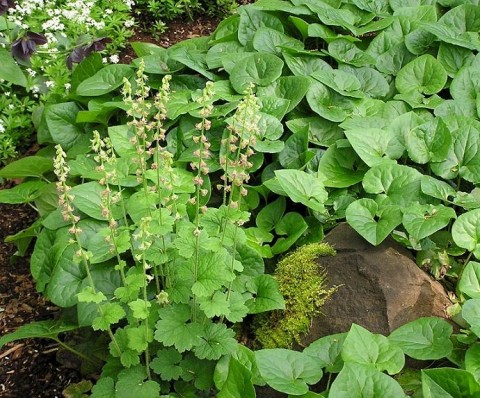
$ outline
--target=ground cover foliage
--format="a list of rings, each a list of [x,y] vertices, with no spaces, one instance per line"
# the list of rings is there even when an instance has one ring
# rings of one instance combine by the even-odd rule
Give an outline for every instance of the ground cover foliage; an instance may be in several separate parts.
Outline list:
[[[74,63],[78,63],[93,51],[102,52],[104,63],[119,63],[119,54],[127,46],[128,40],[134,33],[134,29],[144,29],[154,36],[165,31],[165,21],[186,15],[191,19],[194,13],[206,12],[210,15],[223,16],[232,12],[238,4],[233,0],[204,1],[192,0],[163,1],[151,0],[140,0],[136,2],[129,0],[77,0],[68,2],[56,0],[5,0],[0,3],[0,59],[2,66],[0,73],[0,162],[5,165],[16,156],[18,150],[23,151],[31,145],[35,130],[31,114],[37,112],[38,105],[58,102],[71,88],[71,70]]]
[[[24,253],[33,236],[37,235],[31,265],[38,289],[65,312],[62,320],[31,325],[1,339],[0,343],[31,336],[59,339],[59,333],[89,326],[95,331],[87,345],[74,348],[91,370],[103,363],[102,376],[92,390],[92,397],[156,396],[186,396],[255,397],[254,385],[267,385],[290,396],[357,397],[479,397],[480,274],[479,201],[480,157],[479,86],[480,8],[475,2],[395,0],[387,1],[261,0],[223,21],[211,37],[191,39],[166,49],[140,42],[133,45],[138,58],[132,65],[104,65],[99,54],[91,54],[73,70],[69,97],[45,107],[36,118],[39,142],[46,146],[37,155],[14,162],[0,170],[1,178],[26,178],[24,183],[0,193],[1,202],[30,204],[38,210],[40,218],[31,228],[11,238]],[[348,333],[322,338],[300,352],[283,349],[251,350],[236,342],[234,329],[246,316],[283,307],[276,280],[265,272],[264,261],[273,263],[292,246],[321,241],[325,229],[344,219],[371,244],[379,244],[390,235],[417,253],[418,264],[449,283],[456,303],[448,311],[463,329],[456,335],[447,321],[425,317],[399,328],[386,338],[354,324]],[[420,360],[448,359],[448,367],[404,371],[405,356]],[[327,389],[319,394],[308,389],[323,378]]]
[[[80,0],[69,2],[62,2],[51,0],[23,1],[6,0],[0,4],[0,59],[2,66],[0,73],[1,106],[0,117],[0,162],[3,164],[15,157],[17,150],[24,150],[31,145],[35,130],[31,115],[43,103],[58,102],[71,87],[70,79],[72,62],[79,62],[88,52],[106,50],[104,62],[118,62],[118,53],[126,44],[135,22],[131,15],[131,2],[122,0],[104,1],[88,1]]]

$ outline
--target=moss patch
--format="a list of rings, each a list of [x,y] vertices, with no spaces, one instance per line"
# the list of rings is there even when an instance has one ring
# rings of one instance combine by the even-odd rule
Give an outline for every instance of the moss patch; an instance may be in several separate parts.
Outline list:
[[[333,256],[337,253],[328,243],[316,243],[303,246],[288,255],[278,263],[275,273],[275,277],[279,284],[279,288],[285,299],[285,310],[274,312],[258,318],[255,327],[256,340],[265,348],[291,348],[294,343],[301,344],[301,337],[308,332],[313,318],[321,312],[321,307],[337,288],[326,288],[326,271],[320,267],[316,260],[320,256]]]

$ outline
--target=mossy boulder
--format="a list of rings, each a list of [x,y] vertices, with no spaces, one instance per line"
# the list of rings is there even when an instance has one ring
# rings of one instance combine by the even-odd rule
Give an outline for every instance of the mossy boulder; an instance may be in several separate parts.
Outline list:
[[[308,334],[301,341],[306,345],[324,336],[348,331],[354,322],[374,333],[388,335],[397,328],[418,318],[432,316],[447,317],[446,310],[452,303],[442,285],[417,266],[411,254],[392,239],[388,238],[380,246],[373,246],[347,224],[340,224],[326,236],[325,241],[335,248],[337,254],[333,257],[322,257],[317,259],[317,266],[328,273],[328,286],[337,286],[336,290],[322,307],[322,311],[313,320]]]
[[[321,313],[321,308],[336,289],[335,287],[327,287],[326,272],[318,264],[317,258],[336,255],[334,248],[326,243],[312,243],[299,248],[282,259],[278,264],[274,275],[279,284],[279,288],[285,299],[285,310],[277,311],[258,317],[255,322],[255,332],[258,343],[265,348],[292,348],[296,343],[301,345],[302,337],[309,331],[312,320]]]

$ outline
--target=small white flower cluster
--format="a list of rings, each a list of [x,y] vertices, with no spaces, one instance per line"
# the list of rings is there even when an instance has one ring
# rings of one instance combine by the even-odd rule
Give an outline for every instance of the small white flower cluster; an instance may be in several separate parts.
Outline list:
[[[62,6],[60,8],[55,0],[24,0],[17,3],[15,7],[10,9],[8,18],[10,22],[18,25],[24,29],[30,28],[25,21],[26,17],[38,15],[45,12],[49,18],[42,23],[42,30],[47,33],[56,32],[62,32],[67,29],[66,24],[74,24],[77,26],[83,26],[86,31],[95,30],[100,30],[105,28],[105,22],[101,20],[98,21],[91,16],[92,10],[95,6],[95,1],[81,0],[76,0],[68,2]],[[54,38],[50,35],[49,42],[55,42]],[[106,14],[112,14],[114,10],[110,10]]]
[[[134,26],[135,22],[135,20],[133,17],[132,19],[128,19],[130,20],[125,21],[124,25],[126,28],[130,28]]]
[[[0,134],[5,132],[6,129],[5,128],[3,119],[0,118]]]

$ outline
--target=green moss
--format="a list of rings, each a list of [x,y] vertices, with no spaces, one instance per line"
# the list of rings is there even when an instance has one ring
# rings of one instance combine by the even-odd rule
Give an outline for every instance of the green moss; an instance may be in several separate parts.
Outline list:
[[[324,303],[337,288],[327,288],[325,270],[321,268],[316,260],[320,256],[333,256],[337,253],[331,246],[325,243],[315,243],[303,246],[288,255],[278,263],[275,273],[275,277],[278,281],[280,290],[285,300],[285,311],[276,311],[258,319],[255,328],[256,340],[265,348],[273,348],[278,347],[291,348],[294,343],[301,344],[301,337],[308,332],[313,318],[319,314]]]

